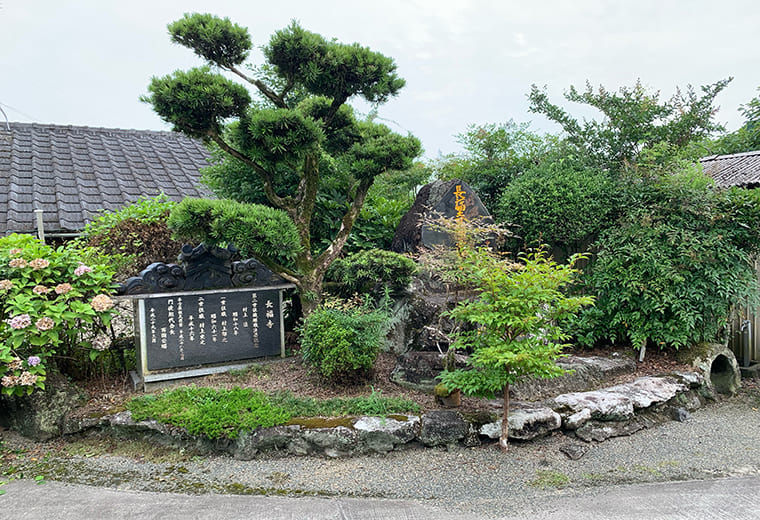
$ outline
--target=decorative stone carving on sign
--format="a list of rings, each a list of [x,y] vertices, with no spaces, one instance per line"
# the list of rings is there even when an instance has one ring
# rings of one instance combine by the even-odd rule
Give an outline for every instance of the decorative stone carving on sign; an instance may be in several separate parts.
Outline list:
[[[259,261],[255,259],[246,259],[248,260],[237,261],[232,263],[232,283],[234,287],[276,285],[284,282],[283,278],[277,275],[270,270]]]
[[[412,207],[401,220],[394,236],[391,246],[392,250],[399,253],[414,252],[420,247],[433,247],[437,245],[447,245],[451,242],[448,233],[431,228],[424,224],[425,217],[439,215],[446,218],[461,219],[471,221],[479,218],[490,219],[490,214],[480,200],[474,190],[461,180],[439,181],[422,186]]]
[[[231,244],[226,248],[201,244],[197,246],[184,245],[178,259],[182,265],[161,263],[161,262],[151,264],[137,276],[130,278],[116,289],[119,295],[133,295],[180,291],[215,289],[241,287],[259,287],[287,283],[284,279],[274,273],[256,259],[233,261],[239,254],[237,248]]]
[[[210,246],[203,243],[195,247],[185,243],[178,258],[184,269],[186,279],[182,290],[200,290],[227,287],[231,287],[231,260],[239,254],[237,248],[231,244],[226,248]]]

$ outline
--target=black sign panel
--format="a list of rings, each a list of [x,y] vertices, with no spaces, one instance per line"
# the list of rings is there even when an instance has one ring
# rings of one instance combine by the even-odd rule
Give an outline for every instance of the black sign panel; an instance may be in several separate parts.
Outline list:
[[[144,329],[146,361],[148,371],[218,363],[268,356],[280,355],[282,344],[280,290],[226,291],[203,293],[175,293],[144,300],[144,315],[139,317]]]

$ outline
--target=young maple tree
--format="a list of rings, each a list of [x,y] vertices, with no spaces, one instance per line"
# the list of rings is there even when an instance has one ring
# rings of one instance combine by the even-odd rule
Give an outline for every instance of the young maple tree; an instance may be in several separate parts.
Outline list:
[[[295,23],[273,35],[262,51],[267,62],[249,75],[241,66],[248,57],[252,42],[247,30],[228,20],[205,14],[188,14],[168,27],[173,41],[191,49],[209,65],[152,79],[148,95],[143,97],[164,120],[174,125],[174,130],[213,143],[217,160],[214,185],[223,184],[223,193],[237,192],[236,201],[185,201],[176,208],[169,222],[178,238],[216,243],[231,242],[298,287],[304,315],[316,308],[326,268],[339,256],[375,177],[386,171],[408,169],[421,151],[420,141],[411,136],[400,136],[381,124],[357,118],[348,101],[358,96],[378,106],[397,94],[405,83],[397,74],[394,60],[357,44],[342,44],[305,30]],[[327,244],[313,242],[313,218],[322,192],[329,190],[332,197],[337,189],[345,195],[345,212]],[[269,207],[249,203],[244,193],[263,192]],[[259,95],[254,101],[246,87],[227,78],[222,71],[236,75]]]
[[[559,323],[594,301],[591,296],[567,296],[562,290],[571,283],[576,272],[571,263],[580,256],[574,257],[569,264],[557,264],[541,250],[521,256],[518,262],[511,262],[488,247],[474,245],[472,241],[459,241],[455,257],[457,263],[451,266],[459,280],[473,287],[477,293],[475,297],[458,303],[450,313],[451,317],[473,325],[470,329],[457,333],[452,348],[471,351],[466,367],[442,372],[439,378],[449,391],[458,389],[467,395],[491,397],[498,392],[503,393],[503,411],[500,444],[503,451],[508,450],[509,386],[526,377],[552,378],[563,374],[564,370],[555,363],[566,345],[561,343],[569,337],[562,329]]]

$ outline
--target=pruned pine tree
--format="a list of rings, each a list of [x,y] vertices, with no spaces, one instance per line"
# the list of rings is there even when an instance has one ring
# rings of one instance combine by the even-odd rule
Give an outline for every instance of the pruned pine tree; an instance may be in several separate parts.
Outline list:
[[[161,118],[173,125],[175,131],[213,143],[227,195],[232,185],[239,193],[260,190],[270,207],[247,203],[242,196],[233,201],[184,201],[171,216],[170,223],[179,238],[216,243],[233,242],[246,254],[254,257],[297,286],[305,315],[317,306],[325,270],[340,254],[375,177],[386,171],[407,169],[421,152],[420,142],[412,136],[403,136],[374,121],[357,117],[348,102],[358,97],[377,105],[385,103],[405,86],[392,59],[358,44],[343,44],[303,29],[296,22],[272,35],[263,52],[265,63],[257,69],[244,67],[252,46],[248,30],[228,20],[205,14],[188,14],[168,26],[172,41],[189,48],[208,63],[204,66],[152,79],[143,101],[150,103]],[[345,212],[333,236],[325,243],[312,243],[312,221],[321,191],[338,187],[345,196]],[[245,84],[229,79],[233,74]]]

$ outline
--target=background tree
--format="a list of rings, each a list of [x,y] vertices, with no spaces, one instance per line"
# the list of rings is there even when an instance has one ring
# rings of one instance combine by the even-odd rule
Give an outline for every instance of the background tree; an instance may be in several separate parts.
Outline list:
[[[562,143],[555,146],[545,159],[516,178],[504,188],[493,212],[500,221],[516,225],[515,232],[520,238],[507,241],[514,253],[527,246],[550,245],[554,258],[561,261],[576,253],[586,252],[602,231],[612,225],[622,212],[622,200],[621,185],[611,172],[587,165],[585,159],[574,154],[574,150]]]
[[[666,142],[676,153],[688,149],[689,145],[723,129],[720,125],[713,121],[716,110],[713,105],[715,98],[730,82],[731,78],[701,87],[701,96],[689,85],[684,94],[680,89],[669,99],[661,103],[659,92],[649,92],[638,82],[631,88],[623,87],[617,92],[611,92],[601,86],[596,90],[587,82],[585,91],[579,91],[572,85],[564,97],[569,101],[590,106],[600,111],[603,116],[601,120],[585,120],[581,123],[559,106],[550,102],[546,92],[533,85],[529,97],[531,112],[541,114],[562,126],[569,142],[576,146],[580,153],[589,157],[597,167],[619,171],[627,164],[635,164],[641,152]]]
[[[500,124],[470,125],[465,133],[457,135],[457,142],[465,148],[463,153],[441,157],[430,165],[438,178],[443,180],[460,179],[468,183],[478,194],[481,200],[489,211],[494,211],[500,193],[513,179],[539,162],[548,151],[554,140],[551,136],[541,136],[529,130],[529,123],[516,123],[511,120]]]
[[[532,109],[561,124],[566,134],[565,140],[545,160],[510,183],[502,195],[496,216],[519,226],[516,231],[532,246],[536,240],[550,244],[556,251],[572,252],[588,248],[593,254],[585,267],[584,285],[578,289],[597,298],[595,306],[582,311],[572,327],[578,341],[588,345],[623,342],[645,351],[647,344],[659,347],[688,347],[700,341],[721,341],[731,304],[757,302],[757,282],[750,260],[757,248],[759,199],[755,193],[745,190],[716,191],[693,160],[704,153],[705,136],[720,128],[712,121],[716,110],[711,103],[729,81],[723,81],[702,88],[699,96],[690,88],[663,102],[657,93],[648,93],[640,84],[614,92],[588,87],[584,93],[572,88],[565,98],[600,109],[603,119],[579,121],[560,107],[549,102],[546,94],[534,86],[530,96]],[[749,116],[754,105],[749,104],[744,109]]]
[[[270,238],[265,242],[286,244],[285,251],[248,250],[239,244],[242,254],[250,254],[298,287],[303,310],[307,315],[317,305],[325,270],[341,253],[374,179],[385,171],[407,169],[420,151],[420,142],[413,137],[397,135],[385,126],[372,121],[358,119],[347,102],[356,96],[379,105],[397,94],[404,84],[392,59],[357,44],[342,44],[303,29],[295,22],[274,34],[263,50],[266,63],[249,76],[240,67],[249,56],[251,41],[247,30],[227,20],[206,14],[189,14],[168,26],[173,41],[191,49],[209,65],[152,79],[148,95],[143,97],[165,121],[174,124],[174,130],[215,143],[219,162],[211,185],[223,195],[260,203],[262,192],[270,206],[287,216],[298,240]],[[230,204],[211,205],[182,202],[170,221],[181,238],[201,239],[210,243],[232,241],[245,231],[228,219],[230,214],[246,211],[249,235],[264,238],[279,231],[272,223],[272,215]],[[338,227],[327,246],[312,240],[314,216],[321,192],[338,186],[346,204]],[[210,67],[236,75],[253,88],[260,98],[254,102],[245,87],[230,80]]]
[[[648,343],[661,347],[688,347],[696,343],[722,341],[731,305],[756,305],[758,301],[758,281],[751,259],[758,251],[760,240],[760,194],[755,190],[712,190],[710,180],[704,176],[696,165],[687,161],[675,161],[664,167],[654,168],[646,178],[630,185],[626,212],[611,226],[604,230],[594,246],[596,254],[586,273],[584,291],[597,296],[596,306],[581,313],[576,332],[580,341],[590,345],[599,340],[630,342],[643,353]]]
[[[760,96],[754,98],[745,105],[740,106],[739,110],[742,114],[745,120],[744,124],[737,130],[706,144],[710,154],[730,154],[760,150]]]

